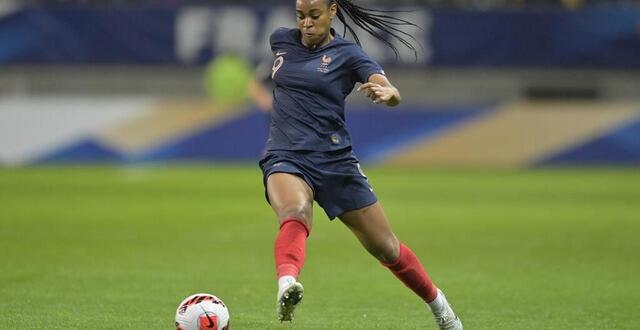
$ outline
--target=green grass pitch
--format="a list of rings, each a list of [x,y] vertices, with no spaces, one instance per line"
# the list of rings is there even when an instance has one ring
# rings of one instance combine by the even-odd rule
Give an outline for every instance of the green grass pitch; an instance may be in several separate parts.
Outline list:
[[[308,242],[308,259],[301,277],[306,295],[293,323],[280,324],[275,317],[275,280],[272,248],[277,229],[275,217],[264,200],[260,174],[256,166],[173,166],[144,168],[79,167],[0,169],[0,329],[172,329],[175,309],[182,298],[199,291],[217,294],[230,308],[233,329],[436,329],[422,302],[365,252],[340,221],[329,222],[320,208],[315,208],[314,230]],[[367,172],[397,235],[416,252],[437,284],[444,290],[468,329],[640,329],[640,173],[634,169],[554,169],[514,171],[369,168]]]

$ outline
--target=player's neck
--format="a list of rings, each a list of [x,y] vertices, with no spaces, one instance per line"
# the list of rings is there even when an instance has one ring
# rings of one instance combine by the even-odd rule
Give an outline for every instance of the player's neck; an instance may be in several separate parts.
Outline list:
[[[332,34],[333,33],[328,33],[326,37],[323,40],[316,44],[306,44],[303,39],[301,41],[304,46],[311,50],[314,50],[322,47],[328,44],[335,38]]]

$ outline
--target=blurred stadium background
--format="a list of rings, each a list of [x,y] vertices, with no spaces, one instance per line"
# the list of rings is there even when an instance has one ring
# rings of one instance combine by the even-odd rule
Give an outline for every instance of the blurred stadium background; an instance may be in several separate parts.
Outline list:
[[[260,85],[268,87],[272,59],[266,38],[276,26],[294,26],[293,1],[192,1],[184,0],[24,1],[0,0],[0,246],[2,250],[0,278],[0,328],[17,328],[28,318],[32,328],[93,328],[97,320],[113,328],[162,328],[171,323],[173,305],[193,291],[213,291],[228,302],[239,329],[276,327],[272,315],[272,296],[270,248],[274,230],[270,211],[262,199],[261,177],[255,164],[262,153],[269,119]],[[424,28],[410,31],[423,47],[417,59],[401,48],[400,58],[361,32],[364,49],[382,65],[403,94],[404,102],[397,110],[375,107],[359,94],[349,96],[347,119],[355,147],[401,236],[413,244],[457,302],[471,329],[639,329],[638,240],[640,228],[640,5],[637,1],[553,0],[358,0],[364,5],[407,11],[396,13]],[[315,308],[342,315],[332,320],[300,319],[299,328],[415,329],[415,325],[397,326],[367,297],[367,288],[351,299],[356,322],[321,297],[305,302],[310,315]],[[175,253],[213,225],[212,239],[226,247],[224,261],[232,277],[211,270],[201,258]],[[341,262],[352,263],[340,246],[360,252],[344,230],[323,234],[324,216],[318,212],[318,233],[309,240],[314,250],[342,256]],[[418,324],[429,324],[401,288],[374,284],[391,299]],[[307,280],[329,293],[334,284],[323,285],[322,263],[332,264],[317,251],[317,264],[308,265]],[[99,307],[68,307],[90,302],[87,294],[106,297]],[[44,317],[29,314],[28,305],[42,300]],[[481,295],[500,307],[500,313],[472,298]],[[149,307],[142,297],[158,296],[158,306]],[[229,247],[231,242],[250,242],[255,248]],[[433,230],[442,234],[425,240],[420,233]],[[148,311],[161,315],[153,320],[139,318]],[[215,251],[207,251],[204,257],[221,261]],[[540,295],[563,303],[539,303]],[[252,265],[226,263],[248,259]],[[353,267],[374,267],[362,261]],[[455,244],[449,255],[441,251]],[[593,291],[607,291],[595,299]],[[431,221],[416,221],[423,214]]]
[[[4,1],[1,8],[0,53],[0,117],[0,165],[15,166],[59,162],[102,162],[119,163],[158,162],[178,160],[231,161],[258,159],[267,133],[267,114],[260,112],[247,96],[247,76],[254,70],[258,79],[268,78],[271,64],[267,37],[275,26],[292,26],[291,5],[285,1],[255,2],[205,2],[159,1],[47,2],[47,6]],[[418,23],[424,30],[411,31],[424,48],[417,60],[405,50],[397,61],[391,50],[367,37],[363,40],[365,50],[384,65],[390,77],[400,88],[406,100],[401,109],[391,112],[369,106],[361,95],[351,96],[349,122],[360,157],[366,162],[419,165],[528,167],[551,164],[580,165],[639,165],[640,157],[638,103],[640,80],[640,12],[629,2],[533,1],[486,1],[429,1],[371,2],[411,11],[401,15]],[[231,52],[245,58],[246,64],[238,63],[206,70],[206,65],[218,56]]]

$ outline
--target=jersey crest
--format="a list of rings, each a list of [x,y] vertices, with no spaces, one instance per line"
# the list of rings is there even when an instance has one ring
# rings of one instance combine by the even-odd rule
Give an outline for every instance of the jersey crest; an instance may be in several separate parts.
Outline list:
[[[329,64],[331,63],[332,59],[332,58],[328,56],[326,54],[322,56],[321,61],[320,67],[317,70],[318,72],[325,73],[329,72]]]

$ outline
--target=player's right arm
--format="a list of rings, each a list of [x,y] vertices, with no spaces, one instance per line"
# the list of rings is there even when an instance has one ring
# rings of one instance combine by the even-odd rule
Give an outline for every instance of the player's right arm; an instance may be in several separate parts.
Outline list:
[[[401,101],[401,96],[397,88],[393,86],[386,76],[378,73],[376,73],[371,75],[366,83],[358,87],[357,91],[360,91],[366,94],[366,96],[372,99],[374,103],[378,104],[380,103],[384,103],[388,106],[392,107],[398,105]]]

